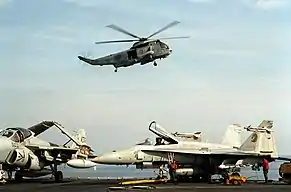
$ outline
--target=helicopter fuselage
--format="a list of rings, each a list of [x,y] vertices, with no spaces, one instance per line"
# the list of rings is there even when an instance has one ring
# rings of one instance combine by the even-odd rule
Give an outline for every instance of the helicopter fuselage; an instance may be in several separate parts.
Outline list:
[[[106,65],[113,65],[116,69],[120,67],[127,67],[139,63],[142,65],[152,62],[153,62],[157,59],[160,59],[168,57],[172,52],[172,51],[166,43],[162,42],[159,40],[153,40],[155,41],[139,42],[135,43],[130,49],[123,51],[115,53],[102,57],[95,59],[91,59],[79,56],[79,59],[83,61],[92,65],[97,65],[101,66]]]

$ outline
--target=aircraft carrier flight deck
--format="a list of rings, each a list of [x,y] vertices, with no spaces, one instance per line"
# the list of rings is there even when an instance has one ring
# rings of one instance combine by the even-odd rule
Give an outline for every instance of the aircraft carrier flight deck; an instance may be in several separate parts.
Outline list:
[[[73,180],[67,179],[60,183],[55,183],[53,180],[35,179],[33,180],[27,180],[20,183],[16,183],[12,181],[5,184],[0,185],[0,191],[6,192],[11,191],[23,191],[32,192],[36,191],[47,192],[53,192],[57,191],[68,192],[78,192],[117,191],[115,190],[122,191],[150,191],[164,192],[179,191],[217,191],[237,191],[241,192],[262,191],[266,192],[277,191],[291,191],[291,185],[270,183],[266,184],[254,183],[246,183],[239,186],[219,184],[190,183],[182,183],[174,184],[170,183],[162,184],[148,184],[128,186],[122,189],[122,187],[118,184],[121,180],[105,180],[87,179]],[[137,187],[144,186],[141,188]],[[135,186],[136,188],[132,187]]]

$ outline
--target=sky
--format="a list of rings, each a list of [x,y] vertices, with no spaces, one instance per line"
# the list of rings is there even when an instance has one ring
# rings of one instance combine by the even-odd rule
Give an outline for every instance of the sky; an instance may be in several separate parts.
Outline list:
[[[114,1],[110,0],[0,0],[0,124],[2,128],[15,126],[28,127],[44,120],[53,120],[59,122],[70,132],[84,127],[88,136],[87,140],[98,155],[109,150],[129,147],[153,135],[148,129],[150,122],[154,120],[170,132],[191,132],[202,131],[202,138],[219,143],[228,125],[235,123],[243,125],[258,125],[263,119],[274,120],[274,128],[277,147],[280,154],[290,154],[289,146],[291,131],[291,102],[290,57],[291,39],[291,2],[286,0],[161,0],[136,1],[132,0]],[[95,41],[123,39],[132,38],[104,26],[111,24],[116,24],[139,36],[146,36],[177,19],[180,24],[163,32],[155,37],[178,36],[192,36],[188,39],[172,40],[165,41],[173,50],[172,55],[165,59],[157,61],[157,68],[150,64],[142,66],[136,65],[126,68],[120,68],[117,74],[113,72],[114,68],[110,66],[97,67],[87,65],[78,60],[77,55],[98,57],[130,48],[130,43],[95,45]],[[56,129],[51,129],[40,137],[60,143],[65,142]]]

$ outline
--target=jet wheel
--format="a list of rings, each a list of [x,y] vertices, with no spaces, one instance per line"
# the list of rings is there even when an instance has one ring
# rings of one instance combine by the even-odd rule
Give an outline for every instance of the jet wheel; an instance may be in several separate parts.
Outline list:
[[[55,174],[55,181],[57,182],[61,182],[63,179],[63,173],[61,171],[57,171]]]
[[[21,181],[23,178],[22,174],[21,176],[17,171],[15,174],[15,181]]]
[[[155,61],[153,65],[156,66],[157,66],[157,63]]]

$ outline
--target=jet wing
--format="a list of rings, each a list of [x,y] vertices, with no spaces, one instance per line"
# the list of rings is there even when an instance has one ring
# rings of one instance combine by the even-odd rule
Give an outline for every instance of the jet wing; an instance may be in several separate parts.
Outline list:
[[[172,144],[178,144],[179,140],[172,134],[168,132],[159,125],[154,121],[152,121],[149,126],[149,130],[153,132],[153,133],[157,135],[166,141]]]
[[[72,141],[79,146],[85,144],[83,143],[82,143],[76,139],[67,131],[66,131],[62,125],[54,121],[42,121],[42,122],[33,126],[29,128],[28,129],[33,132],[34,132],[35,136],[34,134],[35,137],[42,133],[53,126],[55,126],[60,130],[62,134],[64,134]],[[92,148],[91,150],[93,151]]]
[[[64,156],[69,158],[70,159],[72,155],[76,153],[79,149],[78,148],[74,148],[59,146],[44,146],[30,145],[26,145],[26,147],[34,151],[46,151],[54,153],[61,154],[61,156]],[[97,156],[92,154],[91,154],[87,157],[89,158],[93,158]]]
[[[37,124],[33,126],[28,128],[28,130],[32,131],[34,134],[34,136],[37,136],[45,131],[55,125],[56,124],[52,121],[42,121],[42,122]]]

